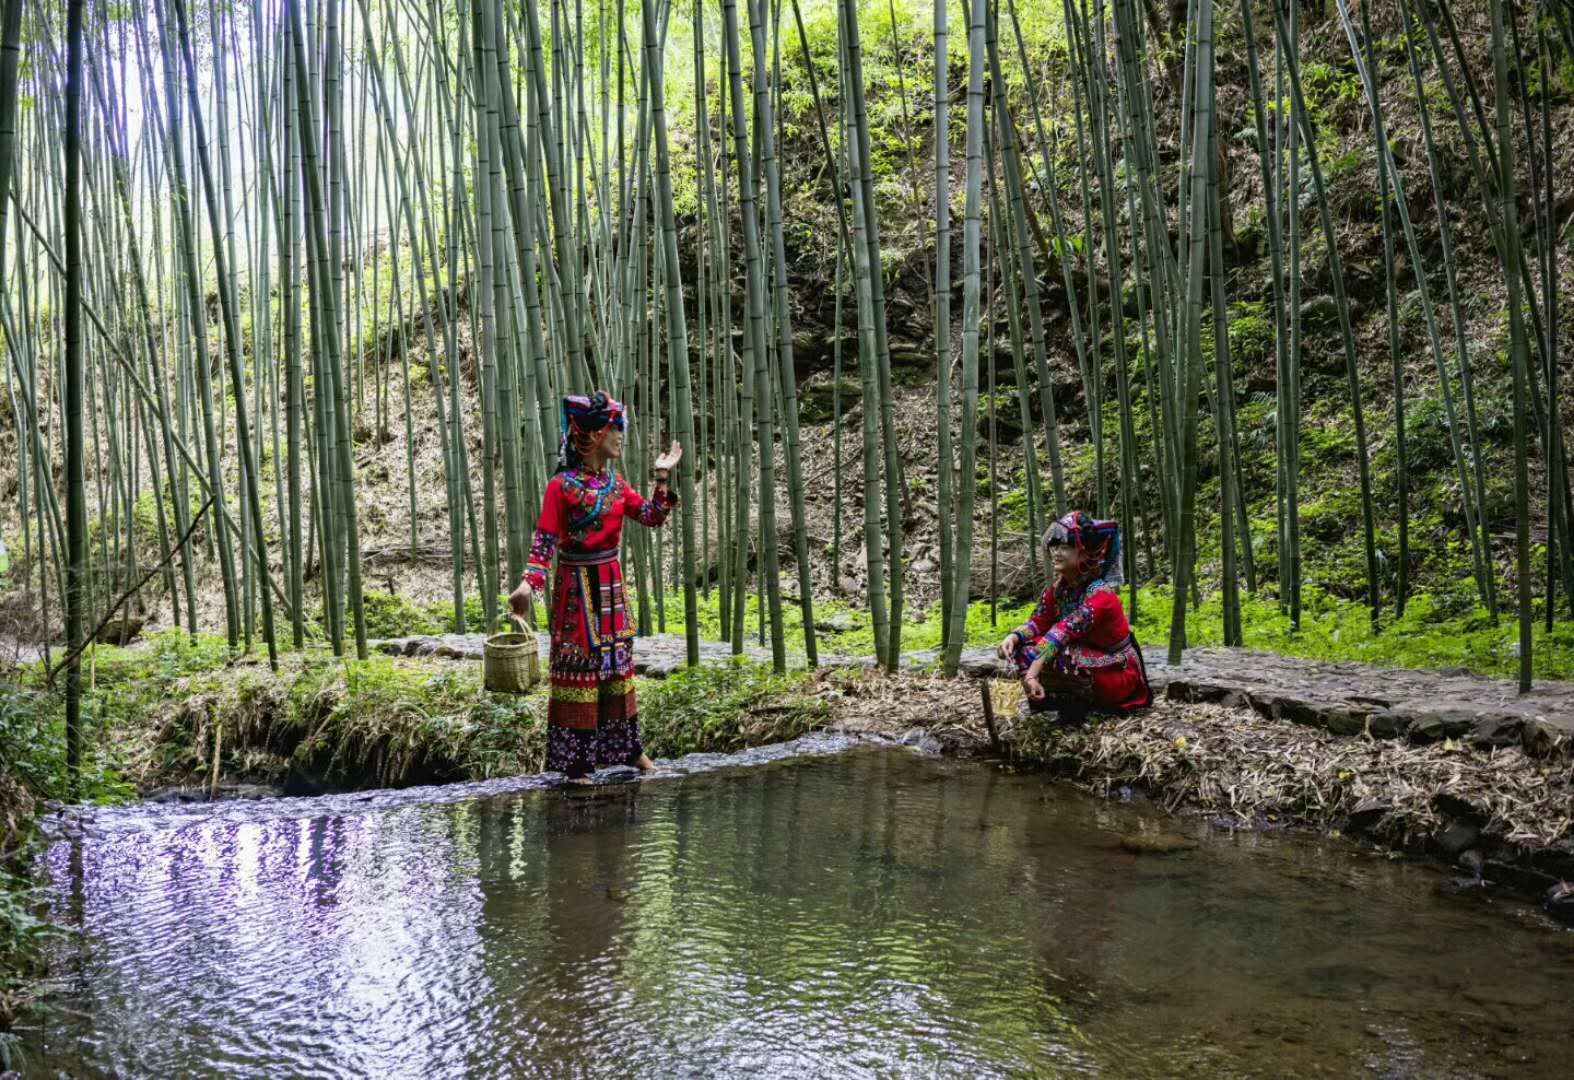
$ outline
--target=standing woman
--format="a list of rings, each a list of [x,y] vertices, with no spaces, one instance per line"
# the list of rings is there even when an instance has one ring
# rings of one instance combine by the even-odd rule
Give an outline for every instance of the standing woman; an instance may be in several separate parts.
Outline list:
[[[650,528],[662,526],[677,501],[667,482],[683,451],[677,441],[653,465],[654,488],[649,499],[640,496],[610,464],[621,457],[626,418],[623,406],[600,390],[589,396],[568,396],[562,402],[559,468],[548,484],[524,576],[508,602],[521,615],[532,596],[544,589],[555,551],[557,567],[552,598],[547,770],[564,772],[572,782],[587,783],[596,767],[628,764],[647,771],[653,765],[644,752],[638,726],[632,657],[633,628],[626,607],[619,557],[620,532],[626,516]]]
[[[1119,597],[1119,587],[1123,582],[1120,529],[1116,520],[1096,520],[1084,512],[1073,512],[1054,523],[1043,537],[1044,552],[1053,565],[1055,578],[1028,620],[1000,642],[1000,654],[1017,663],[1032,711],[1056,710],[1062,719],[1079,720],[1091,709],[1123,713],[1151,705],[1152,698],[1142,658]]]

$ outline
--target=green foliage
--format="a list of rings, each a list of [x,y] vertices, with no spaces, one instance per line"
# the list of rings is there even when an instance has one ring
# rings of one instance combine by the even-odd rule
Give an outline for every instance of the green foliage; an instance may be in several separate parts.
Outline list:
[[[0,681],[0,1071],[20,1067],[20,1040],[9,1032],[15,1022],[35,1009],[42,991],[36,980],[42,972],[42,949],[54,929],[38,916],[33,886],[22,871],[38,847],[32,819],[42,800],[64,797],[70,792],[65,764],[63,706],[57,694],[23,686],[8,673]]]
[[[57,695],[6,681],[0,681],[0,851],[11,850],[22,841],[30,824],[30,812],[38,800],[58,797],[65,792],[63,713],[58,724],[55,714],[63,707]]]
[[[839,600],[821,599],[815,601],[816,639],[822,663],[829,657],[863,658],[875,655],[872,619],[867,609]],[[1031,610],[1032,604],[1001,604],[997,621],[991,622],[988,601],[975,601],[969,608],[966,623],[966,642],[969,646],[994,645],[1007,630],[1021,622]],[[941,610],[938,604],[925,608],[912,608],[904,619],[902,642],[904,652],[917,652],[938,648],[942,638]],[[699,597],[699,618],[702,638],[719,639],[719,592],[714,590],[709,598]],[[789,653],[804,654],[801,607],[784,605],[785,636]],[[680,594],[674,594],[667,599],[668,632],[682,635],[684,626]],[[755,635],[759,614],[755,596],[747,597],[744,642],[746,646],[759,643]]]
[[[768,665],[739,659],[727,665],[707,665],[682,669],[667,678],[641,684],[640,716],[642,735],[648,753],[655,757],[674,757],[693,752],[727,752],[797,737],[822,723],[829,709],[824,701],[803,692],[808,676],[804,671],[775,676]]]
[[[355,787],[375,785],[393,786],[422,780],[449,781],[539,771],[544,757],[544,709],[535,697],[493,696],[482,688],[479,665],[433,667],[376,655],[364,661],[310,663],[289,685],[285,706],[288,727],[306,736],[295,748],[292,756],[334,784]]]
[[[451,599],[429,604],[425,610],[426,617],[437,625],[437,633],[457,633],[459,629],[454,617],[454,607]],[[478,632],[484,629],[485,616],[480,596],[467,593],[463,602],[466,632]],[[500,601],[499,610],[506,610],[506,602]]]
[[[0,867],[0,1071],[20,1068],[22,1064],[22,1040],[10,1030],[17,1020],[38,1008],[44,989],[38,980],[43,971],[42,951],[49,938],[60,931],[39,916],[35,889],[27,879]]]
[[[1275,321],[1267,299],[1241,299],[1230,306],[1228,325],[1229,348],[1232,361],[1237,364],[1254,364],[1272,358],[1276,336]]]
[[[444,633],[443,624],[432,609],[418,605],[401,596],[377,590],[365,590],[362,595],[368,637],[380,638]],[[452,619],[452,606],[450,603],[448,613],[450,623]]]
[[[1303,627],[1297,632],[1273,599],[1242,597],[1243,644],[1247,647],[1324,661],[1356,661],[1390,667],[1421,668],[1462,667],[1487,675],[1506,678],[1517,675],[1517,624],[1505,619],[1494,624],[1483,608],[1472,606],[1464,610],[1428,592],[1412,596],[1401,619],[1386,617],[1380,630],[1373,632],[1369,609],[1359,601],[1340,598],[1309,582],[1303,589]],[[1537,679],[1567,678],[1574,669],[1574,625],[1559,621],[1549,635],[1538,620],[1534,633],[1533,662]],[[1141,590],[1136,628],[1139,640],[1156,647],[1168,640],[1171,610],[1168,588],[1156,587]],[[1222,606],[1216,594],[1188,613],[1187,628],[1191,646],[1222,644]]]

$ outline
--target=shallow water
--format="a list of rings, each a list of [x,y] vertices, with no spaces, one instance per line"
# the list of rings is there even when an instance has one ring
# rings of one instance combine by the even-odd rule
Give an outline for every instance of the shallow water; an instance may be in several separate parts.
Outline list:
[[[822,738],[745,760],[694,759],[656,781],[568,793],[517,782],[418,792],[214,807],[97,812],[47,853],[53,907],[72,928],[53,958],[63,989],[47,1029],[30,1034],[28,1070],[38,1076],[362,1076],[675,1075],[1564,1076],[1574,1007],[1574,938],[1525,905],[1440,893],[1438,874],[1337,844],[1218,832],[1141,807],[1100,802],[1044,778]],[[1117,840],[1136,831],[1187,832],[1200,846],[1167,856],[1125,854]]]

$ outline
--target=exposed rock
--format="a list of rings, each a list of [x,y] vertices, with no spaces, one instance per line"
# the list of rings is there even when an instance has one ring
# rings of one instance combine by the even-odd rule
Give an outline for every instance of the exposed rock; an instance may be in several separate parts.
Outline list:
[[[1346,823],[1345,831],[1353,835],[1357,835],[1373,831],[1393,808],[1389,801],[1377,799],[1366,799],[1357,804],[1350,814]]]
[[[1498,859],[1488,859],[1483,870],[1485,877],[1494,884],[1508,888],[1529,897],[1546,894],[1549,889],[1560,880],[1554,876],[1546,874],[1527,866]]]
[[[1351,709],[1335,708],[1322,713],[1323,726],[1333,734],[1351,736],[1361,734],[1365,727],[1365,714]]]
[[[1461,989],[1460,995],[1466,1000],[1478,1005],[1493,1006],[1512,1011],[1518,1011],[1536,1008],[1544,1004],[1544,999],[1532,990],[1508,985],[1488,985],[1474,984]]]
[[[1574,886],[1566,881],[1560,881],[1547,889],[1544,902],[1545,909],[1560,920],[1574,924]]]
[[[814,382],[799,388],[798,392],[800,420],[804,424],[819,424],[828,423],[845,415],[861,403],[861,387],[855,380],[844,377],[840,382],[840,397],[837,401],[837,383],[833,380]]]
[[[1551,847],[1535,853],[1531,857],[1532,864],[1539,870],[1566,880],[1574,881],[1574,838],[1569,838]]]
[[[1488,748],[1520,745],[1525,722],[1523,718],[1509,715],[1487,715],[1477,720],[1470,735],[1471,742],[1475,745]]]
[[[146,620],[139,616],[127,617],[110,619],[100,628],[95,639],[100,644],[123,646],[129,644],[139,636]]]
[[[1310,327],[1321,328],[1331,327],[1337,323],[1339,312],[1337,301],[1330,295],[1318,295],[1305,301],[1300,310],[1301,321]]]
[[[1370,714],[1367,719],[1367,732],[1375,738],[1396,738],[1404,736],[1408,731],[1412,718],[1407,714],[1390,709],[1382,709]]]
[[[1335,711],[1348,712],[1340,706],[1328,707],[1316,701],[1290,691],[1278,692],[1253,693],[1252,699],[1257,705],[1257,711],[1273,719],[1313,727],[1328,727],[1328,717]]]
[[[959,660],[959,670],[970,677],[992,677],[1011,678],[1015,676],[1014,667],[1006,661],[1000,658],[996,650],[990,647],[964,649]]]
[[[1411,710],[1414,717],[1407,731],[1411,740],[1419,742],[1435,742],[1447,738],[1457,738],[1465,735],[1471,731],[1476,721],[1475,711],[1467,708],[1445,706],[1428,711]]]
[[[1390,738],[1406,735],[1421,743],[1446,738],[1486,740],[1479,745],[1512,745],[1517,720],[1518,740],[1528,752],[1546,757],[1574,754],[1574,683],[1543,681],[1521,696],[1513,682],[1474,675],[1462,670],[1383,669],[1352,662],[1318,662],[1249,649],[1201,648],[1188,650],[1181,665],[1170,666],[1155,648],[1145,661],[1155,692],[1185,702],[1249,703],[1260,716],[1326,728],[1349,724],[1341,711],[1364,716],[1373,737]]]
[[[1491,816],[1488,810],[1473,803],[1449,791],[1444,790],[1435,792],[1431,800],[1432,808],[1446,817],[1472,823],[1478,826],[1484,826]]]
[[[837,612],[832,614],[818,616],[815,621],[815,630],[825,633],[842,633],[859,630],[862,624],[858,619],[849,613],[843,612]]]
[[[1461,855],[1474,847],[1480,838],[1481,832],[1479,827],[1471,823],[1457,821],[1452,823],[1436,836],[1436,843],[1441,852],[1450,859],[1458,859]]]
[[[206,786],[194,787],[170,787],[159,789],[142,797],[144,802],[168,804],[183,804],[227,800],[255,800],[276,797],[281,792],[262,785],[225,782],[212,791]]]
[[[1570,745],[1570,737],[1567,731],[1560,729],[1541,717],[1532,717],[1525,720],[1521,733],[1521,737],[1524,748],[1531,756],[1542,758],[1555,757]]]
[[[1250,693],[1244,690],[1236,689],[1229,689],[1217,699],[1217,703],[1223,707],[1232,708],[1255,709],[1255,703]]]
[[[893,381],[898,385],[916,385],[933,376],[936,360],[935,354],[912,345],[898,346],[894,341],[890,348],[890,363]]]

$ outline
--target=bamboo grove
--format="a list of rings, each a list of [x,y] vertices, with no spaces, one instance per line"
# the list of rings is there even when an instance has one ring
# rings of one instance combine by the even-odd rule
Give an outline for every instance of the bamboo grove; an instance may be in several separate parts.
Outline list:
[[[1272,581],[1290,618],[1301,620],[1300,467],[1309,252],[1326,262],[1357,450],[1365,594],[1375,623],[1410,595],[1404,359],[1397,309],[1415,291],[1442,397],[1453,476],[1481,603],[1519,618],[1522,686],[1529,687],[1532,583],[1574,597],[1574,515],[1563,444],[1558,246],[1522,241],[1553,229],[1558,207],[1551,94],[1529,92],[1574,46],[1574,16],[1565,2],[1489,0],[1490,66],[1477,64],[1449,0],[1384,0],[1403,64],[1380,60],[1367,3],[1313,7],[1347,37],[1378,171],[1399,496],[1394,507],[1374,498],[1362,369],[1318,120],[1303,68],[1304,5],[1203,0],[1159,6],[1134,0],[1030,0],[937,0],[927,88],[901,52],[895,3],[834,0],[835,56],[812,50],[800,0],[558,0],[260,0],[252,4],[3,0],[0,88],[0,302],[26,587],[63,620],[71,658],[92,626],[147,594],[194,633],[211,597],[235,648],[366,650],[363,521],[396,508],[367,505],[364,475],[394,428],[404,430],[401,501],[411,555],[440,543],[459,629],[475,596],[487,623],[524,564],[529,527],[555,462],[559,395],[600,387],[631,403],[629,479],[645,484],[650,445],[683,441],[678,531],[629,537],[641,631],[664,623],[667,598],[682,595],[690,661],[698,661],[697,596],[719,591],[722,632],[739,652],[752,631],[786,664],[785,605],[801,605],[805,651],[816,661],[813,560],[827,556],[807,525],[791,250],[804,244],[784,214],[784,57],[807,74],[822,196],[833,209],[836,388],[856,365],[858,424],[835,427],[833,560],[861,559],[880,661],[897,665],[907,604],[910,486],[897,413],[882,231],[897,216],[924,220],[934,373],[939,556],[948,670],[957,666],[988,520],[995,553],[999,446],[972,422],[984,401],[993,416],[1002,313],[1029,453],[1020,457],[1030,536],[1069,507],[1064,425],[1085,423],[1093,446],[1093,511],[1128,521],[1127,581],[1168,582],[1174,658],[1202,588],[1223,590],[1226,642],[1241,641],[1240,595]],[[1506,295],[1516,448],[1513,598],[1499,594],[1473,371],[1488,348],[1467,334],[1441,129],[1463,139],[1471,212],[1485,221]],[[1232,183],[1260,189],[1274,355],[1277,567],[1254,566],[1230,349],[1230,302],[1247,287],[1225,256]],[[871,50],[896,54],[906,144],[894,170],[904,197],[879,182],[866,73]],[[1396,70],[1416,100],[1432,190],[1417,198],[1384,130]],[[1218,580],[1200,581],[1198,514],[1204,454],[1218,469]],[[1219,130],[1220,40],[1249,80],[1248,131]],[[429,416],[441,447],[441,482],[428,494],[411,448]],[[1259,175],[1221,176],[1222,142],[1246,139]],[[668,81],[683,65],[691,125],[675,130]],[[1052,367],[1071,357],[1082,400],[1057,400]],[[1532,565],[1531,517],[1545,521],[1544,565]],[[673,176],[693,177],[692,207],[680,210]],[[1049,290],[1065,295],[1065,322],[1045,317]],[[1398,552],[1379,552],[1377,531],[1395,523]],[[1024,27],[1058,24],[1053,48]],[[856,482],[863,516],[842,513]],[[683,26],[693,55],[668,43]]]

